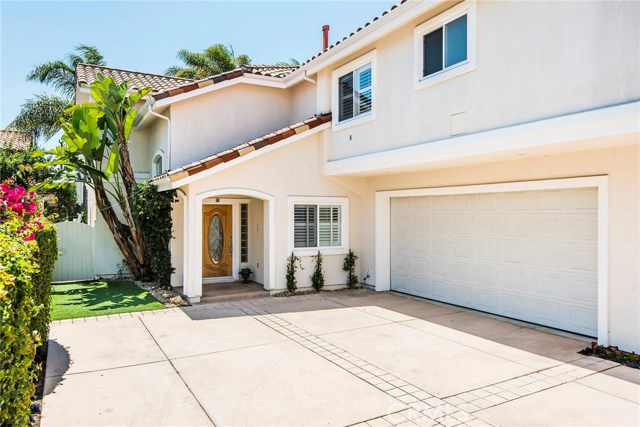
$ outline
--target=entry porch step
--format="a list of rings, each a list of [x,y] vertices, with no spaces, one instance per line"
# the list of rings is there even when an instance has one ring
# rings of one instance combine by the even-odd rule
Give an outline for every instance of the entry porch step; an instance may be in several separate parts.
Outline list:
[[[202,291],[202,295],[200,303],[208,303],[233,301],[269,297],[271,293],[264,289],[262,285],[257,283],[251,282],[246,284],[239,281],[225,283],[203,284]],[[183,287],[176,287],[176,291],[183,293]]]

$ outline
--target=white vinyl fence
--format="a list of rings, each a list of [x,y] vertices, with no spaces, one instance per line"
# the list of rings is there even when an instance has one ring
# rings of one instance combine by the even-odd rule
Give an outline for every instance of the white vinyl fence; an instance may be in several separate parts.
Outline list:
[[[56,224],[59,240],[58,244],[60,254],[55,266],[54,277],[54,281],[89,280],[95,278],[94,255],[95,227],[90,225],[78,222],[62,222]]]

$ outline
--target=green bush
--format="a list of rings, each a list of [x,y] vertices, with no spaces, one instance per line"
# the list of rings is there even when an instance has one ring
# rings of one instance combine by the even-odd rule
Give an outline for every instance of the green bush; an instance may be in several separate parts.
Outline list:
[[[132,205],[132,215],[140,227],[146,247],[147,257],[150,263],[153,277],[144,277],[144,281],[156,281],[163,286],[170,286],[171,276],[175,270],[172,266],[171,261],[170,243],[172,236],[172,220],[171,215],[172,205],[177,199],[176,190],[158,192],[156,186],[147,181],[138,185]]]
[[[343,271],[347,272],[347,287],[350,289],[356,288],[359,282],[358,277],[355,272],[356,261],[358,258],[350,248],[348,255],[345,257],[343,265]]]
[[[47,221],[42,222],[43,228],[36,232],[37,251],[34,255],[39,268],[33,277],[33,295],[35,302],[40,308],[38,314],[32,318],[31,329],[37,331],[40,337],[43,346],[47,344],[49,328],[51,307],[51,282],[53,281],[54,267],[58,257],[57,236],[57,231],[55,225]]]
[[[320,251],[318,251],[317,255],[312,257],[315,259],[315,266],[313,274],[311,276],[312,286],[316,291],[320,291],[324,286],[325,280],[322,266],[323,264],[323,259],[322,255]]]
[[[0,307],[0,418],[3,426],[26,426],[29,422],[30,397],[34,392],[34,379],[36,372],[33,362],[37,346],[39,342],[37,334],[31,329],[32,319],[38,315],[38,306],[33,297],[33,276],[38,272],[32,256],[37,250],[36,241],[25,241],[24,234],[18,231],[23,224],[19,219],[13,219],[0,225]]]
[[[298,257],[292,252],[290,256],[287,259],[286,284],[287,288],[289,292],[295,292],[297,289],[297,281],[296,274],[297,268],[303,269],[300,258]]]

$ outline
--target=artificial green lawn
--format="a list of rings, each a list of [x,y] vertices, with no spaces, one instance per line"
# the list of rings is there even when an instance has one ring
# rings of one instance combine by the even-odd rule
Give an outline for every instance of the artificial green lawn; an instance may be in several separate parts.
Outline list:
[[[59,320],[103,315],[161,309],[165,308],[164,304],[155,299],[151,294],[128,281],[114,281],[110,282],[96,282],[52,285],[52,309],[51,316],[52,320]]]

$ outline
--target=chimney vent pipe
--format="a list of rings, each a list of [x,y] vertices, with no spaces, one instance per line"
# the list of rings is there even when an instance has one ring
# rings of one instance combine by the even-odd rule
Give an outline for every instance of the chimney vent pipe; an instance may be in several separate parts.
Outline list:
[[[330,26],[328,25],[323,25],[322,29],[323,33],[323,52],[327,50],[329,45],[328,42],[329,38],[329,34]]]

